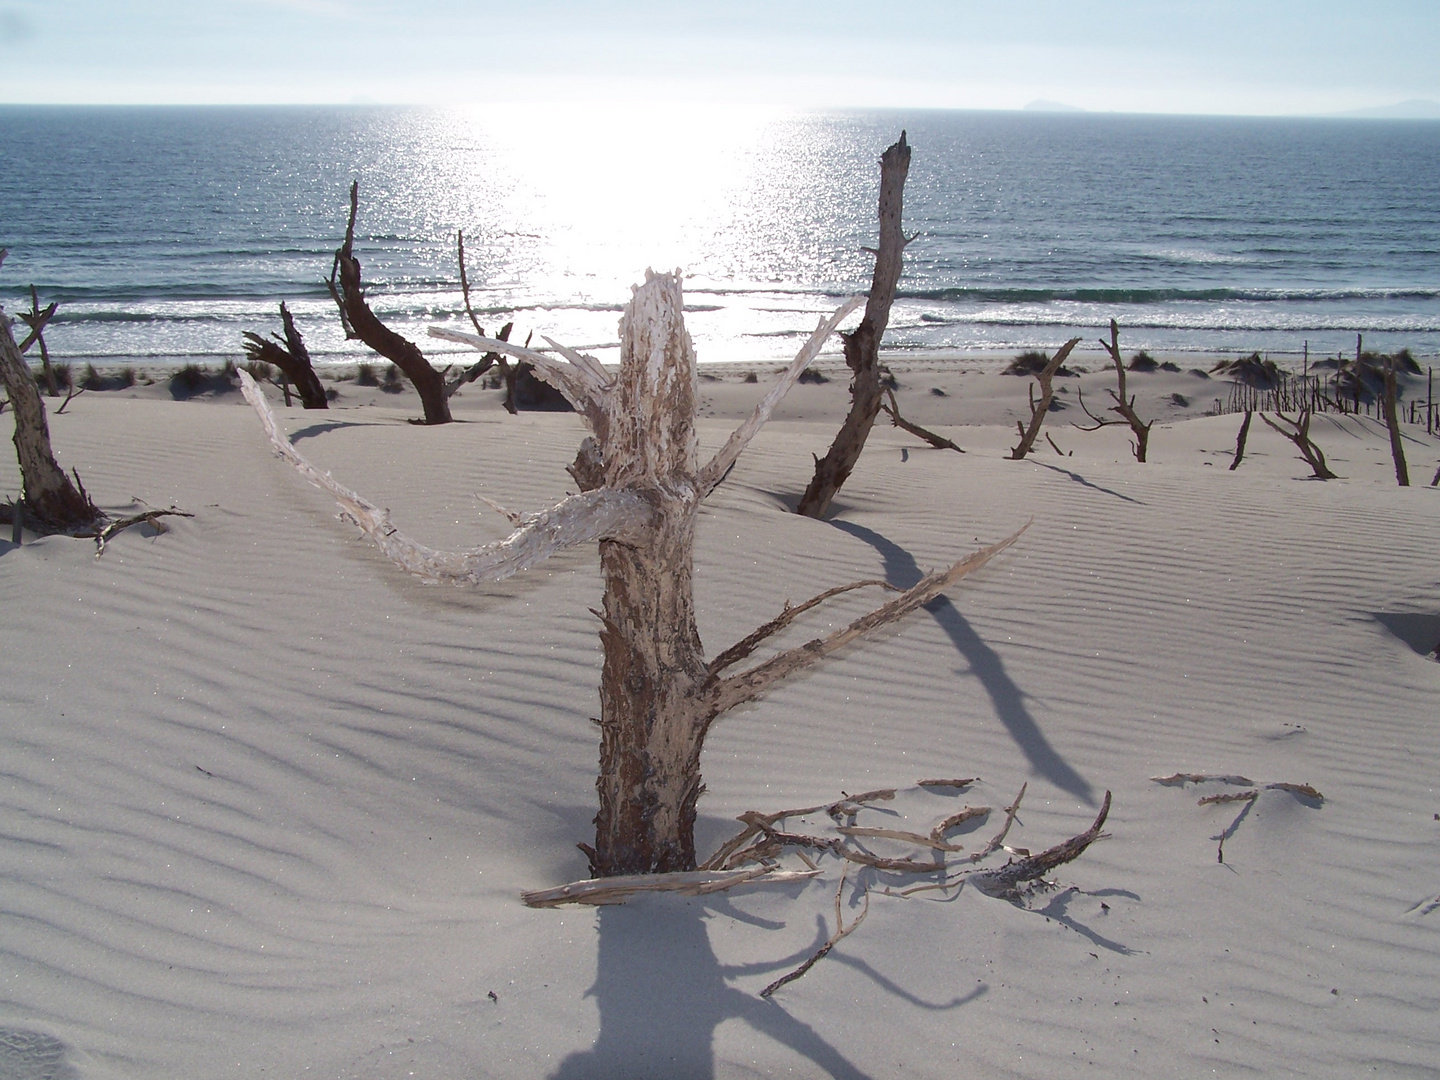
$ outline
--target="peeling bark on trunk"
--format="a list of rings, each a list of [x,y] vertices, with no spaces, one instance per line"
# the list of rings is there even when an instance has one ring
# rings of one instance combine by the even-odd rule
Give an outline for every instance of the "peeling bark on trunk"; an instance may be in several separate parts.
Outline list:
[[[358,206],[358,181],[352,183],[350,195],[350,214],[343,246],[336,252],[329,288],[338,307],[347,338],[359,339],[370,348],[396,365],[414,385],[421,399],[425,425],[447,424],[452,419],[443,375],[432,367],[415,344],[387,327],[375,316],[365,299],[361,279],[361,266],[353,254],[353,235]]]
[[[279,431],[268,405],[247,374],[240,372],[242,389],[259,414],[274,448],[312,482],[332,493],[345,511],[398,565],[437,581],[474,582],[504,578],[562,548],[598,539],[604,582],[598,799],[594,845],[582,845],[596,877],[695,870],[694,824],[701,792],[700,754],[709,726],[721,713],[762,695],[769,687],[924,604],[1017,539],[1019,533],[935,573],[850,625],[734,674],[724,674],[792,618],[784,614],[707,664],[697,629],[692,585],[694,539],[699,506],[731,467],[841,320],[859,305],[853,300],[821,323],[780,381],[707,464],[699,467],[694,424],[697,394],[694,349],[684,325],[679,275],[650,274],[632,298],[621,320],[621,364],[614,375],[593,358],[550,341],[560,358],[501,341],[434,327],[431,335],[524,359],[571,403],[593,432],[570,469],[583,491],[539,515],[510,515],[518,530],[505,540],[463,553],[434,552],[399,532],[385,512],[310,464]],[[845,590],[841,586],[802,606],[801,611]]]
[[[314,370],[311,359],[286,304],[282,302],[279,308],[284,332],[284,344],[272,334],[273,341],[251,332],[244,332],[244,349],[253,361],[273,364],[296,387],[304,409],[328,409],[328,403],[324,388]]]
[[[103,515],[57,464],[52,450],[44,407],[38,388],[12,334],[8,320],[0,309],[0,374],[13,410],[15,425],[14,441],[23,482],[23,494],[27,515],[50,529],[65,530],[92,525]]]
[[[850,410],[825,458],[816,460],[814,475],[797,505],[796,513],[818,519],[826,516],[833,498],[853,471],[883,403],[883,390],[879,361],[879,349],[902,268],[903,252],[907,242],[902,230],[903,192],[912,153],[903,130],[900,139],[885,151],[881,159],[881,187],[879,199],[879,242],[871,288],[864,318],[853,332],[842,335],[845,361],[853,373]]]

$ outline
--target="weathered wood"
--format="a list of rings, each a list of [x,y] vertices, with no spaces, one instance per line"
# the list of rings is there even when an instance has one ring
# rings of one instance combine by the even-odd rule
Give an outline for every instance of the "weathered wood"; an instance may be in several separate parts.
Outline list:
[[[1053,401],[1053,378],[1080,339],[1074,337],[1060,347],[1040,371],[1035,374],[1041,389],[1040,401],[1034,400],[1033,383],[1030,388],[1030,403],[1031,417],[1027,426],[1017,421],[1017,429],[1021,440],[1011,452],[1009,460],[1022,460],[1032,449]]]
[[[1132,450],[1138,462],[1142,463],[1146,461],[1148,438],[1153,422],[1147,423],[1141,421],[1134,408],[1134,395],[1128,395],[1126,373],[1118,344],[1118,325],[1115,319],[1110,320],[1110,341],[1101,338],[1100,343],[1109,355],[1116,370],[1118,389],[1106,389],[1116,404],[1109,410],[1118,414],[1130,427],[1135,437]],[[1086,410],[1098,427],[1114,422],[1095,417]]]
[[[11,332],[9,320],[0,308],[0,375],[13,411],[15,426],[13,440],[22,477],[23,499],[27,516],[45,529],[66,530],[90,525],[103,516],[87,496],[58,465],[52,449],[44,405],[37,385]],[[4,262],[5,250],[0,248],[0,265]]]
[[[446,384],[446,397],[453,396],[460,388],[477,379],[492,367],[498,365],[504,389],[503,406],[513,415],[517,414],[516,391],[517,370],[508,361],[503,353],[491,351],[485,354],[457,377]],[[464,309],[477,335],[483,338],[486,334],[472,307],[462,231],[457,231],[457,257]],[[504,325],[497,335],[499,340],[507,341],[514,326],[512,322]]]
[[[890,417],[893,425],[918,437],[936,449],[947,449],[964,454],[965,450],[948,438],[941,436],[907,420],[900,415],[893,391],[885,389],[886,402],[880,406]]]
[[[245,351],[252,361],[270,364],[279,369],[294,386],[301,399],[302,407],[308,410],[329,409],[325,390],[314,370],[308,351],[286,304],[282,301],[279,306],[284,338],[274,335],[269,340],[249,331],[243,333]]]
[[[396,531],[386,513],[315,468],[282,435],[254,382],[242,373],[242,388],[259,414],[275,449],[312,482],[328,491],[394,562],[433,579],[470,582],[497,578],[586,539],[598,540],[605,589],[601,616],[600,753],[595,843],[584,845],[594,877],[685,872],[695,869],[694,826],[701,792],[700,752],[710,725],[720,714],[858,638],[903,617],[1014,542],[1019,533],[928,576],[913,588],[829,637],[783,653],[745,672],[721,678],[718,671],[740,659],[788,620],[786,614],[707,665],[696,625],[692,585],[694,535],[699,506],[769,416],[777,401],[855,302],[823,321],[779,384],[703,467],[698,463],[695,427],[697,387],[694,351],[683,321],[683,293],[678,275],[648,273],[621,317],[619,372],[611,374],[593,358],[550,342],[560,358],[496,339],[436,329],[434,335],[527,360],[574,405],[592,432],[571,470],[584,490],[543,514],[519,517],[523,523],[510,539],[470,552],[449,554],[425,548]],[[762,827],[768,842],[790,843],[786,836]],[[894,791],[855,796],[842,805],[850,806]]]
[[[1326,480],[1339,478],[1329,469],[1322,451],[1308,436],[1311,414],[1308,410],[1301,410],[1294,421],[1282,413],[1276,413],[1278,420],[1289,426],[1284,428],[1262,412],[1260,416],[1263,421],[1293,443],[1297,448],[1317,479]]]
[[[1088,830],[1047,850],[1015,860],[996,870],[973,874],[970,880],[979,890],[989,895],[1014,900],[1019,900],[1019,887],[1028,882],[1037,880],[1056,867],[1073,860],[1085,851],[1095,840],[1099,839],[1111,805],[1111,792],[1107,790],[1097,817]]]
[[[1398,487],[1409,487],[1408,469],[1397,414],[1397,384],[1394,357],[1386,355],[1385,359],[1384,374],[1384,397],[1383,401],[1384,417],[1387,428]]]
[[[336,251],[328,286],[338,308],[347,338],[360,340],[372,350],[394,363],[414,385],[421,399],[425,425],[450,423],[451,417],[443,376],[432,367],[415,344],[387,327],[374,314],[364,296],[360,264],[353,253],[354,231],[358,208],[358,179],[350,188],[350,210],[343,246]]]
[[[816,460],[814,475],[798,503],[796,513],[818,519],[825,516],[833,499],[852,472],[883,404],[879,351],[902,268],[904,248],[908,242],[902,231],[903,192],[912,153],[903,130],[899,140],[882,153],[879,204],[879,241],[866,312],[855,331],[842,335],[845,362],[852,372],[850,411],[825,457]]]
[[[1253,416],[1253,412],[1247,409],[1244,413],[1244,419],[1237,435],[1236,446],[1229,471],[1235,471],[1242,462],[1246,446],[1247,439]]]
[[[22,355],[27,351],[33,343],[38,343],[41,355],[43,373],[49,396],[58,396],[59,390],[58,381],[50,360],[48,348],[43,336],[43,330],[55,315],[58,308],[57,302],[51,302],[44,310],[39,307],[37,290],[32,283],[31,288],[32,307],[29,313],[21,313],[18,317],[26,325],[30,332],[18,347]]]

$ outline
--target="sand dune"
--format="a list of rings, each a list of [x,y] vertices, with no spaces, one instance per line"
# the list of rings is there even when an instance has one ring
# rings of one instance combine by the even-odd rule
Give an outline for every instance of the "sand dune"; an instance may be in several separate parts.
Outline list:
[[[949,899],[873,897],[866,924],[802,979],[765,1001],[755,995],[827,936],[837,875],[782,890],[646,899],[603,911],[525,909],[519,892],[580,877],[594,799],[598,572],[593,552],[573,551],[502,585],[474,592],[427,586],[394,569],[267,449],[248,408],[86,394],[52,421],[58,453],[104,506],[177,504],[196,514],[161,536],[132,529],[98,561],[89,543],[54,537],[0,545],[0,1077],[149,1077],[1080,1076],[1434,1076],[1440,1055],[1440,808],[1439,665],[1421,654],[1440,641],[1437,490],[1394,487],[1383,430],[1371,419],[1316,420],[1317,437],[1343,481],[1314,483],[1288,443],[1257,425],[1244,466],[1227,472],[1237,420],[1187,411],[1155,428],[1150,464],[1133,463],[1122,432],[1054,428],[1065,455],[1006,461],[1024,383],[955,381],[943,400],[917,377],[902,405],[967,447],[963,457],[880,427],[829,523],[784,513],[832,433],[844,385],[801,388],[706,506],[696,561],[702,637],[713,654],[793,600],[857,577],[905,583],[1035,518],[1023,541],[925,611],[724,719],[707,742],[699,845],[713,847],[746,809],[774,809],[929,776],[982,776],[965,796],[905,792],[895,808],[917,826],[964,800],[1000,807],[1030,783],[1012,843],[1035,848],[1083,830],[1110,789],[1109,834],[1023,909],[966,888]],[[412,428],[404,398],[282,418],[305,452],[436,547],[470,545],[508,530],[474,493],[523,510],[563,495],[580,425],[569,415],[507,416],[474,394],[460,424]],[[1195,805],[1226,785],[1161,786],[1150,778],[1181,771],[1314,785],[1324,802],[1269,788],[1251,804]],[[708,383],[704,440],[717,445],[756,386]],[[871,606],[860,592],[799,623],[776,647],[801,642]],[[1409,445],[1422,483],[1440,456],[1422,430]]]

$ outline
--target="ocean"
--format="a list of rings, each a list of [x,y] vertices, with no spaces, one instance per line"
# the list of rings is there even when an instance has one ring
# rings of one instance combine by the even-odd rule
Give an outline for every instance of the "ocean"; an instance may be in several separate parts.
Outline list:
[[[350,181],[361,182],[357,250],[375,311],[440,361],[455,348],[424,336],[427,325],[463,323],[455,245],[464,230],[472,298],[488,330],[513,319],[517,341],[534,332],[613,358],[617,314],[648,266],[685,271],[689,322],[701,362],[786,359],[837,299],[868,287],[880,152],[906,128],[913,152],[904,217],[912,242],[885,346],[901,354],[973,364],[1082,335],[1091,343],[1115,317],[1125,350],[1214,355],[1260,352],[1286,361],[1352,352],[1359,333],[1368,348],[1440,357],[1440,123],[921,111],[819,113],[658,103],[632,109],[599,104],[500,108],[274,107],[198,108],[0,107],[0,244],[11,252],[0,274],[0,301],[11,314],[29,307],[29,286],[61,306],[47,338],[55,357],[82,365],[212,363],[240,357],[241,332],[278,330],[277,303],[287,301],[319,364],[365,359],[364,347],[344,340],[324,283],[344,231]]]

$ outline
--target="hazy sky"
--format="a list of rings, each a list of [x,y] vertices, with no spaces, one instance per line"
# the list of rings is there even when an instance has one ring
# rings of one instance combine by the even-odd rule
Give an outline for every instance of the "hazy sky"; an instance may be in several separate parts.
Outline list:
[[[653,93],[677,98],[802,105],[1018,108],[1039,97],[1097,110],[1284,114],[1334,112],[1440,95],[1440,0],[1021,0],[1014,2],[959,0],[745,0],[735,3],[676,0],[511,0],[0,0],[0,102],[481,102],[497,100],[622,99]]]

